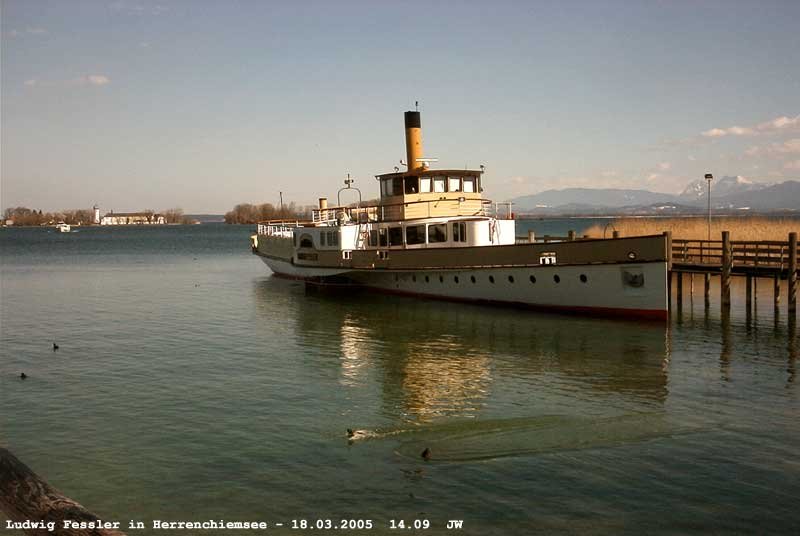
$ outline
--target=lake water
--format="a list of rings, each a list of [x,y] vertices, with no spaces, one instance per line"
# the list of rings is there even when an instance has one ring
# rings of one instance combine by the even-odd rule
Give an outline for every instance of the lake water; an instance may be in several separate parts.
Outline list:
[[[797,327],[772,314],[771,284],[761,284],[757,314],[750,324],[736,312],[723,326],[715,302],[706,314],[700,297],[665,324],[575,317],[361,293],[311,292],[301,283],[276,279],[248,249],[249,226],[200,225],[152,228],[83,228],[65,235],[46,229],[0,229],[0,442],[61,491],[107,520],[169,521],[264,520],[272,533],[324,532],[290,528],[319,520],[372,520],[373,528],[352,533],[397,534],[390,526],[430,523],[429,530],[405,529],[406,533],[444,534],[448,520],[463,520],[462,534],[569,533],[579,534],[796,533],[800,530],[800,387],[796,381]],[[595,220],[530,222],[539,235],[579,230]],[[171,531],[175,534],[234,534],[238,531]],[[348,442],[346,428],[359,430],[357,440]],[[433,456],[427,462],[419,455],[427,447]],[[147,528],[129,534],[163,533]],[[734,302],[744,294],[734,287]]]

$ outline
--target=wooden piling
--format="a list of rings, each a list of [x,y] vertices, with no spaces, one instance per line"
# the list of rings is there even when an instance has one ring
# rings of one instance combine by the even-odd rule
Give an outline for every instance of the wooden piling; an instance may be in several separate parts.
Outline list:
[[[535,231],[533,230],[529,230],[528,233],[528,239],[529,243],[534,243],[535,241]]]
[[[704,273],[704,306],[706,309],[710,307],[710,287],[711,273]]]
[[[575,231],[573,230],[569,230],[568,233],[568,240],[570,241],[574,241],[575,239]]]
[[[776,274],[773,279],[774,283],[773,291],[774,305],[774,310],[777,317],[779,312],[780,296],[781,285],[780,284],[780,276]]]
[[[35,521],[54,522],[56,528],[53,532],[43,529],[24,529],[27,534],[35,535],[80,536],[125,536],[125,533],[118,530],[97,528],[93,529],[64,528],[64,520],[71,520],[77,522],[97,522],[99,518],[75,501],[65,496],[42,479],[6,449],[0,447],[0,509],[13,521],[23,522],[27,520]]]
[[[722,231],[722,257],[721,280],[720,286],[721,288],[721,309],[725,311],[729,311],[731,306],[731,296],[730,292],[732,265],[733,261],[732,256],[730,237],[729,231]]]
[[[676,272],[676,304],[678,311],[682,311],[683,297],[683,272]]]
[[[746,316],[749,317],[752,315],[753,305],[753,283],[754,279],[752,275],[748,274],[746,276]]]
[[[787,303],[787,307],[790,318],[796,315],[797,285],[797,249],[798,245],[796,232],[791,232],[789,235],[789,245],[788,268],[787,280],[788,282]]]

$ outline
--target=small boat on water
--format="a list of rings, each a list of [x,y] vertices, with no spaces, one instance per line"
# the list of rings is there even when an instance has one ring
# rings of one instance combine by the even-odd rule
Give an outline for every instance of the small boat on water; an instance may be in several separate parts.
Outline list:
[[[523,237],[516,236],[516,223],[509,204],[504,212],[484,196],[484,166],[477,170],[431,169],[428,164],[436,160],[423,157],[420,112],[405,112],[406,170],[376,175],[381,196],[376,204],[362,204],[361,194],[349,177],[338,194],[337,206],[329,206],[326,198],[321,198],[309,221],[261,221],[251,240],[252,250],[277,276],[302,280],[316,285],[351,285],[384,292],[469,302],[505,304],[554,311],[664,319],[667,315],[668,236],[663,235],[602,239],[566,239],[559,241],[537,241],[533,233]],[[342,192],[359,196],[356,202],[344,205],[341,200]]]
[[[67,233],[71,232],[71,227],[70,225],[65,223],[66,222],[58,222],[55,227],[57,231],[63,233]]]

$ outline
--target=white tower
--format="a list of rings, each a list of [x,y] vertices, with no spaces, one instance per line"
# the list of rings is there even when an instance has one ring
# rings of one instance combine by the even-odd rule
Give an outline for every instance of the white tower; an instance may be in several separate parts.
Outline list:
[[[96,205],[95,204],[93,208],[94,212],[94,224],[100,224],[100,210],[98,206]]]

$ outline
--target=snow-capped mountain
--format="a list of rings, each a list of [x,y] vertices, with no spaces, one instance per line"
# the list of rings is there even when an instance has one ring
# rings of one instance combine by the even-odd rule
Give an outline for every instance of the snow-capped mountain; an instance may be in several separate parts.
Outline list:
[[[719,197],[760,190],[773,185],[769,183],[755,183],[742,176],[725,176],[719,179],[712,179],[711,186],[713,197]],[[689,183],[679,197],[686,202],[696,201],[705,199],[707,191],[707,181],[704,179],[699,179]]]

